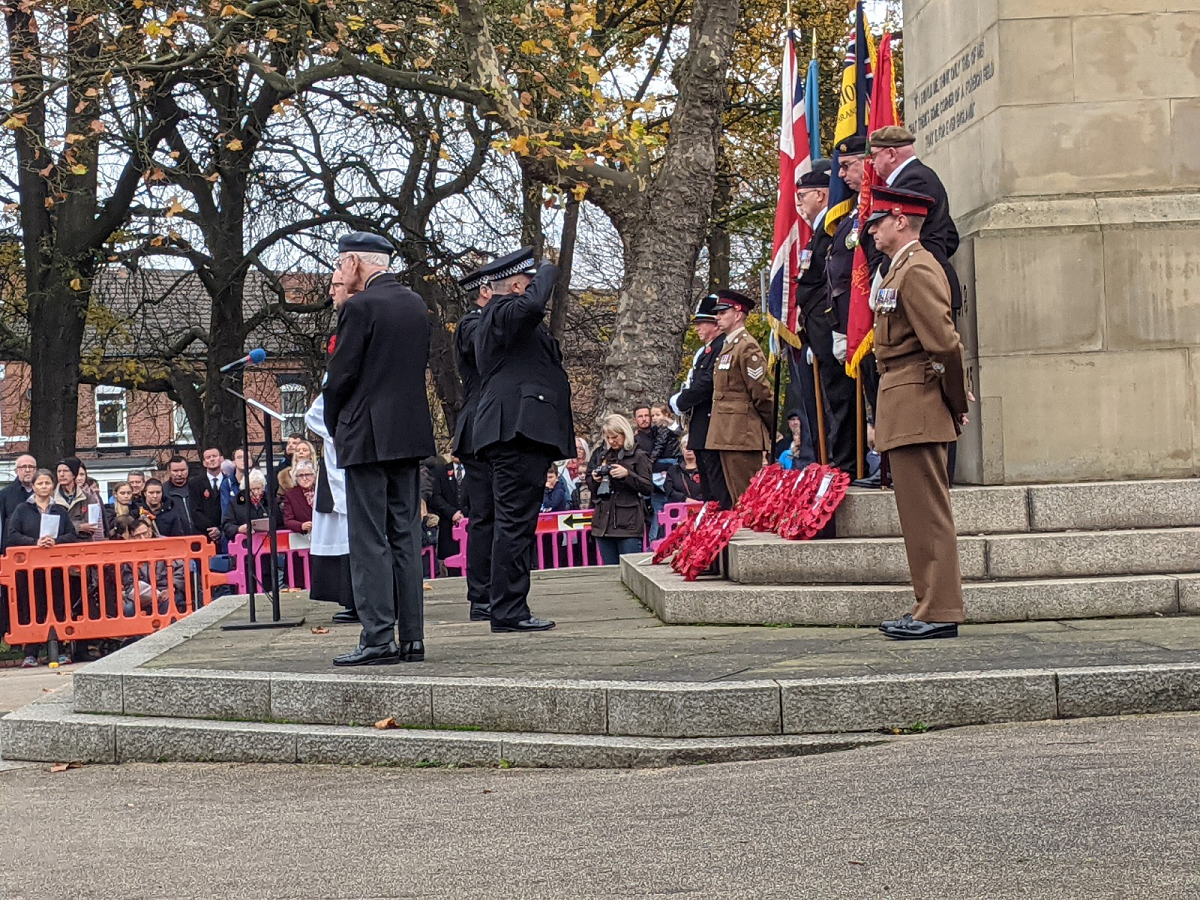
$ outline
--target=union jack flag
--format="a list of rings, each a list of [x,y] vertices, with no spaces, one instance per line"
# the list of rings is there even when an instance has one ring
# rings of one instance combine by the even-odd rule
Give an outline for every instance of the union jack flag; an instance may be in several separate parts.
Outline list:
[[[797,348],[801,347],[799,314],[796,299],[796,279],[799,274],[799,254],[811,238],[811,228],[799,214],[796,195],[796,181],[812,168],[809,133],[806,119],[803,84],[797,64],[796,34],[789,30],[785,40],[781,81],[782,97],[782,112],[779,145],[780,172],[777,209],[775,218],[773,252],[768,295],[768,312],[774,332]]]

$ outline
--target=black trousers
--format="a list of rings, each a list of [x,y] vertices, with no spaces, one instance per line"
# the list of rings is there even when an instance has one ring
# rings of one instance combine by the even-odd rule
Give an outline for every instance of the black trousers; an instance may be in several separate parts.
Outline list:
[[[465,498],[465,511],[468,517],[466,582],[468,599],[472,608],[483,610],[489,607],[495,518],[491,467],[487,461],[474,455],[463,455],[460,460],[464,468],[463,487]]]
[[[528,619],[531,615],[527,601],[530,584],[530,570],[537,524],[548,470],[556,454],[552,447],[521,437],[491,445],[482,451],[491,468],[494,527],[491,555],[490,602],[492,623],[508,624]]]
[[[422,579],[419,459],[350,465],[345,468],[352,583],[355,604],[362,624],[360,643],[364,646],[382,646],[394,640],[397,630],[400,642],[423,640],[423,586]]]
[[[718,501],[723,509],[732,509],[732,500],[726,483],[719,450],[698,449],[694,451],[700,476],[702,496],[707,501]]]
[[[819,371],[826,415],[826,435],[829,464],[855,477],[857,470],[856,460],[857,434],[857,383],[846,374],[844,365],[831,355],[827,357],[818,354]]]

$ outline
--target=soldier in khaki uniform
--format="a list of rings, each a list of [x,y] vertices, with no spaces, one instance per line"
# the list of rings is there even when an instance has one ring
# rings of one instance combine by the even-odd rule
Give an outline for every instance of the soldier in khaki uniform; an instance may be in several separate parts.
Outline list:
[[[713,308],[718,324],[725,336],[724,344],[713,368],[713,405],[705,447],[710,450],[719,450],[729,496],[734,503],[747,488],[754,475],[763,465],[764,452],[772,447],[770,422],[773,406],[772,389],[768,378],[766,357],[754,337],[745,330],[744,323],[755,303],[748,297],[733,290],[717,291],[717,301]]]
[[[888,637],[907,640],[957,636],[958,624],[965,620],[955,526],[951,509],[947,468],[947,446],[967,423],[968,399],[962,346],[952,318],[950,287],[941,263],[919,243],[921,225],[935,202],[932,197],[879,185],[871,190],[871,212],[867,225],[877,247],[891,257],[891,266],[877,293],[874,323],[875,349],[880,377],[875,432],[877,450],[888,453],[897,505],[916,601],[913,610],[900,619],[884,622],[881,629]]]

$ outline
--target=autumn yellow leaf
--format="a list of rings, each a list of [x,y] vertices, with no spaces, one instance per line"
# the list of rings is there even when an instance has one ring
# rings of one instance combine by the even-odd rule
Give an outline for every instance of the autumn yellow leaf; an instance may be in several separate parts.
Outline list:
[[[547,17],[555,19],[563,19],[565,14],[563,10],[556,7],[547,5],[541,9]]]
[[[28,117],[27,113],[12,114],[8,119],[3,122],[3,127],[13,130],[25,127]]]
[[[390,65],[392,61],[391,57],[381,43],[376,42],[366,48],[368,53],[377,57],[386,65]]]
[[[173,197],[165,212],[165,217],[170,218],[185,211],[185,207],[180,203],[178,197]]]
[[[228,150],[236,152],[243,150],[243,142],[239,139],[234,138],[225,146]]]
[[[580,71],[587,76],[589,83],[593,85],[597,83],[600,79],[600,74],[596,68],[590,64],[586,64],[580,67]]]
[[[71,174],[78,176],[86,175],[88,171],[88,167],[84,164],[76,163],[70,167]]]
[[[571,189],[571,193],[575,200],[581,202],[583,201],[589,189],[587,184],[583,183],[578,183],[575,187]]]
[[[519,50],[526,55],[540,55],[542,50],[538,43],[532,40],[526,40],[521,43]]]
[[[78,276],[69,282],[69,286],[70,286],[72,290],[78,292],[83,290],[83,285],[82,281]]]
[[[509,148],[514,152],[520,155],[527,155],[529,151],[529,141],[527,135],[520,135],[512,141]]]

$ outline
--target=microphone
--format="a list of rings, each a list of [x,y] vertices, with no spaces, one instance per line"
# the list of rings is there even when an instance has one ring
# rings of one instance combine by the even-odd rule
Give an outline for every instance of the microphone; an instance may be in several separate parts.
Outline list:
[[[223,374],[235,371],[243,368],[249,365],[258,365],[265,361],[268,354],[263,348],[255,348],[245,356],[229,363],[221,367],[219,371]]]

